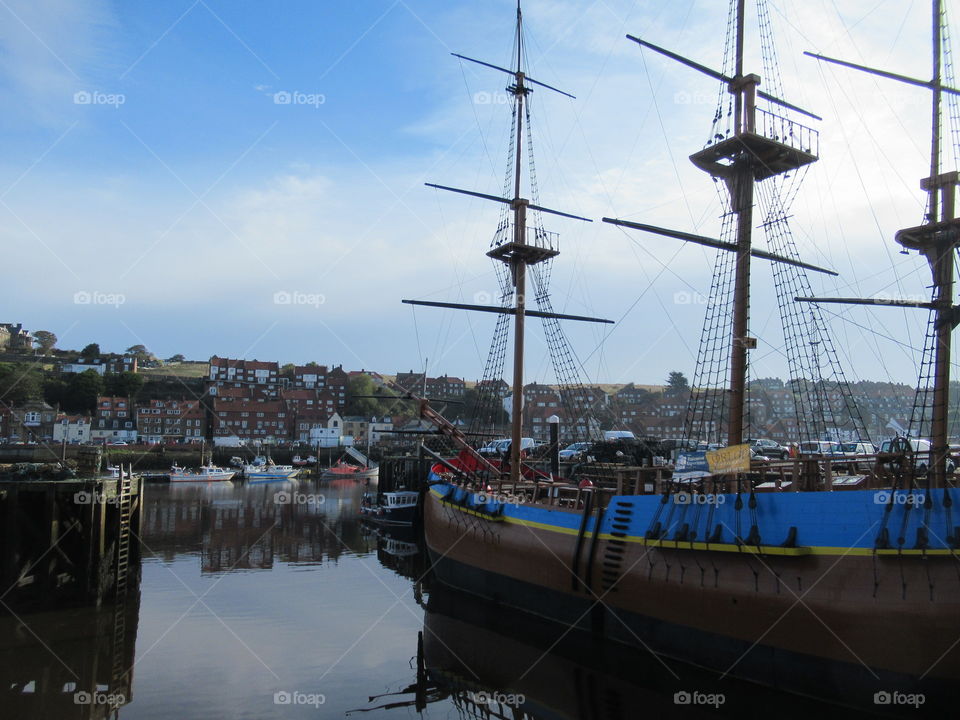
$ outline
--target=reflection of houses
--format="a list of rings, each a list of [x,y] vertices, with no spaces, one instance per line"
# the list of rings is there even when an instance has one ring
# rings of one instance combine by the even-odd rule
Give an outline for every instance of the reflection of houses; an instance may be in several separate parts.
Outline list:
[[[181,554],[202,554],[201,571],[205,573],[271,569],[277,562],[312,563],[338,559],[345,551],[367,551],[367,545],[360,532],[360,523],[356,508],[359,502],[360,486],[352,487],[342,495],[328,490],[322,502],[305,486],[260,485],[243,488],[200,488],[170,487],[148,496],[144,515],[143,540],[157,555],[169,561]]]

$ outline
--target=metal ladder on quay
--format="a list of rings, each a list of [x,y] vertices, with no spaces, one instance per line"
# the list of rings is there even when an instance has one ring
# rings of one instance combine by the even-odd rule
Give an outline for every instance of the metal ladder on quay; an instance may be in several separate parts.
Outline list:
[[[111,680],[111,692],[120,688],[123,677],[126,673],[125,662],[126,617],[131,530],[133,472],[131,467],[126,471],[121,467],[118,480],[116,499],[118,511],[118,523],[114,606],[113,641],[113,658]]]

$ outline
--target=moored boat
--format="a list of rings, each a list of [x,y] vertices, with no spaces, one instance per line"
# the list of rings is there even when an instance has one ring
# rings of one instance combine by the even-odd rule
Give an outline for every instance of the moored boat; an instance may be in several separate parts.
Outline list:
[[[252,462],[242,466],[242,473],[247,482],[253,483],[289,480],[295,478],[300,469],[289,465],[277,465],[270,459],[258,455]]]
[[[170,482],[214,482],[229,481],[236,475],[236,471],[224,469],[213,465],[203,465],[196,470],[192,470],[173,465],[169,473],[169,478]]]

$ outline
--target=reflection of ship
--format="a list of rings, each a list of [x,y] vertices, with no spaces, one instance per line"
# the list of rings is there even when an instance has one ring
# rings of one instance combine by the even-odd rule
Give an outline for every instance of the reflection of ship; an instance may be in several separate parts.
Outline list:
[[[520,463],[520,438],[523,410],[523,323],[526,274],[530,272],[537,300],[547,296],[550,261],[559,252],[540,226],[527,228],[527,211],[544,210],[520,196],[520,150],[529,146],[525,111],[530,80],[523,70],[522,28],[519,9],[513,86],[512,200],[483,195],[513,209],[513,222],[503,216],[488,255],[505,264],[502,306],[491,310],[514,320],[513,438],[509,476],[467,447],[464,436],[422,402],[421,413],[464,449],[454,461],[436,458],[424,507],[425,538],[440,582],[630,645],[647,645],[666,655],[792,691],[871,707],[875,691],[925,692],[928,698],[955,699],[960,671],[960,597],[957,571],[958,530],[952,508],[960,497],[939,466],[927,475],[877,468],[867,475],[833,477],[838,461],[829,458],[794,464],[785,485],[770,482],[747,460],[691,484],[649,468],[629,482],[596,473],[590,486],[533,480]],[[712,138],[691,160],[714,177],[726,203],[722,241],[617,220],[621,224],[716,247],[718,293],[711,293],[698,373],[687,414],[688,441],[725,439],[730,446],[740,446],[749,428],[746,392],[747,352],[756,342],[748,333],[750,260],[755,255],[773,262],[785,328],[797,331],[788,350],[804,433],[841,425],[836,416],[846,414],[848,427],[861,425],[854,404],[842,407],[851,391],[835,366],[831,371],[839,405],[817,404],[827,386],[818,372],[813,381],[797,353],[818,352],[837,358],[818,310],[798,312],[793,300],[810,286],[796,252],[780,183],[816,160],[817,133],[783,114],[808,113],[758,88],[759,76],[743,72],[744,0],[734,1],[728,25],[728,65],[722,74],[665,52],[721,81],[721,106]],[[952,265],[957,222],[911,230],[908,247],[940,243]],[[960,314],[945,293],[953,284],[952,275],[940,285],[938,302],[921,304],[940,314],[930,326],[939,340]],[[926,181],[934,211],[940,189],[950,196],[942,210],[953,213],[956,172]],[[773,253],[752,248],[754,193]],[[558,377],[563,369],[562,332],[549,347]],[[503,357],[508,327],[499,325],[491,356]],[[947,400],[934,401],[934,425],[943,430]],[[541,304],[548,339],[558,317]],[[938,42],[941,17],[937,1],[935,20]],[[763,101],[779,114],[757,107]]]
[[[412,708],[422,711],[429,706],[453,705],[460,717],[499,718],[514,720],[620,720],[645,717],[736,718],[764,717],[775,711],[777,718],[803,718],[840,711],[850,720],[868,717],[854,711],[791,696],[729,678],[721,679],[703,670],[673,662],[667,664],[649,652],[603,643],[585,631],[562,631],[553,623],[438,586],[431,589],[425,608],[424,625],[417,647],[417,675],[414,683],[370,700],[380,709]]]

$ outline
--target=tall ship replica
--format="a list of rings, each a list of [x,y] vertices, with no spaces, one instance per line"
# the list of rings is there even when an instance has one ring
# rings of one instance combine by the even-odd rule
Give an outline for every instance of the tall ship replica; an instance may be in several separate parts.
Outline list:
[[[559,251],[557,236],[542,227],[543,214],[580,218],[539,205],[528,100],[532,90],[557,90],[526,75],[523,24],[519,4],[511,69],[459,56],[511,77],[512,127],[504,194],[499,196],[433,185],[500,203],[501,215],[490,248],[503,295],[495,307],[404,301],[498,313],[484,380],[501,378],[513,326],[512,440],[509,459],[489,460],[472,449],[467,436],[422,400],[420,414],[460,449],[455,455],[435,452],[423,509],[425,541],[439,583],[664,657],[805,695],[872,707],[876,692],[916,693],[956,701],[960,666],[960,522],[952,511],[960,496],[947,469],[947,411],[951,333],[960,318],[952,296],[960,222],[953,217],[959,173],[940,169],[941,100],[957,98],[943,45],[947,18],[939,0],[933,3],[934,72],[930,81],[870,70],[929,90],[933,93],[933,137],[927,213],[922,225],[897,232],[896,242],[927,257],[934,273],[931,301],[881,304],[925,308],[932,314],[911,431],[930,435],[932,450],[923,459],[907,441],[901,453],[865,461],[813,455],[779,462],[751,460],[743,439],[749,437],[749,351],[757,345],[749,329],[750,281],[753,257],[772,265],[801,440],[820,440],[827,429],[839,428],[868,440],[819,306],[841,298],[814,298],[807,272],[831,272],[801,261],[789,226],[790,206],[804,173],[818,158],[818,132],[796,120],[813,121],[817,116],[783,99],[766,0],[756,1],[765,77],[744,71],[746,0],[730,0],[724,67],[720,72],[630,35],[629,40],[718,80],[718,105],[708,142],[689,159],[712,178],[725,208],[719,239],[605,217],[607,223],[716,248],[717,258],[685,424],[688,445],[717,444],[727,448],[673,469],[639,468],[631,481],[599,464],[582,466],[574,481],[528,465],[522,457],[524,318],[541,317],[568,422],[588,433],[595,422],[560,320],[597,321],[553,312],[549,296],[550,268]],[[482,391],[472,431],[479,433],[500,400]],[[523,197],[523,149],[526,153],[529,199]],[[767,247],[755,247],[754,228],[762,228]]]

